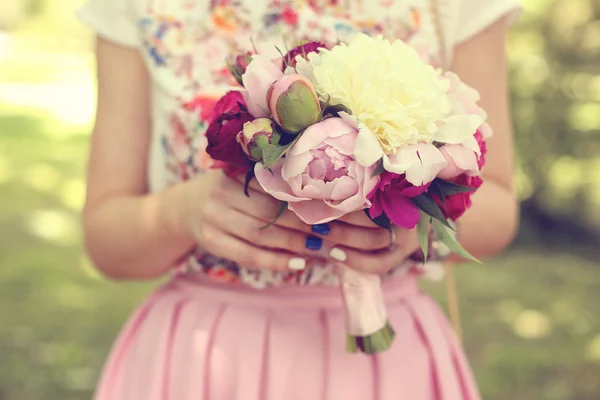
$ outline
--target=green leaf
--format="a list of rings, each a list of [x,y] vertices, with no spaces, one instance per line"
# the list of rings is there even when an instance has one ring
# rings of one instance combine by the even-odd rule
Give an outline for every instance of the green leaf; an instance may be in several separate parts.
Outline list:
[[[385,170],[383,164],[383,160],[380,160],[377,165],[372,175],[372,177],[376,177],[382,174]]]
[[[272,221],[268,224],[260,228],[260,230],[264,230],[269,228],[275,224],[285,211],[286,210],[288,206],[287,202],[282,201],[281,203],[280,201],[280,207],[273,221]]]
[[[252,164],[248,171],[246,176],[245,179],[244,188],[244,192],[247,197],[250,197],[249,190],[249,185],[255,175],[254,164]]]
[[[391,230],[391,222],[388,216],[384,213],[383,213],[379,216],[375,218],[372,218],[370,214],[368,209],[364,209],[364,212],[373,223],[382,228],[389,230]]]
[[[437,183],[437,179],[431,183],[431,184],[427,190],[428,195],[434,195],[439,198],[442,204],[445,204],[446,197],[444,196],[440,186]]]
[[[482,263],[473,256],[466,250],[462,246],[456,239],[455,235],[445,226],[439,221],[435,220],[433,222],[433,228],[436,236],[438,240],[448,247],[451,251],[460,256],[466,259],[468,259],[477,263]]]
[[[447,196],[453,195],[455,194],[471,192],[475,190],[475,188],[460,185],[440,179],[435,179],[432,184],[442,195]]]
[[[420,246],[423,253],[423,259],[425,263],[428,257],[429,243],[429,230],[432,218],[426,214],[422,212],[417,227],[417,233]]]
[[[263,164],[266,168],[270,168],[280,159],[281,159],[286,152],[289,148],[289,145],[285,146],[281,146],[269,144],[263,148],[262,158]]]
[[[267,145],[263,148],[262,159],[263,165],[267,168],[271,167],[284,156],[291,147],[300,139],[301,133],[299,133],[290,143],[283,146],[275,145],[271,144]]]
[[[262,161],[263,165],[267,168],[269,168],[275,163],[274,160],[276,156],[276,154],[280,152],[280,148],[284,146],[280,146],[271,144],[266,144],[262,149]]]
[[[426,214],[442,222],[446,226],[451,229],[452,228],[439,207],[435,202],[435,201],[425,194],[422,194],[414,198],[411,198],[411,201],[422,211]]]

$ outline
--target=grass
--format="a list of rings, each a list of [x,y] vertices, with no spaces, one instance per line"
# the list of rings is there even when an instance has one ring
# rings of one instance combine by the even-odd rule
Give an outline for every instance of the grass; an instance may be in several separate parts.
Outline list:
[[[146,284],[115,284],[102,280],[91,267],[82,250],[78,214],[83,198],[83,175],[88,139],[82,132],[62,125],[52,119],[3,115],[0,119],[0,400],[78,400],[89,399],[99,371],[113,339],[130,312],[152,287]],[[504,256],[483,266],[465,266],[457,270],[465,344],[480,383],[484,398],[488,400],[591,400],[600,398],[600,291],[597,262],[569,249],[514,249]],[[428,283],[425,287],[444,303],[443,285]]]

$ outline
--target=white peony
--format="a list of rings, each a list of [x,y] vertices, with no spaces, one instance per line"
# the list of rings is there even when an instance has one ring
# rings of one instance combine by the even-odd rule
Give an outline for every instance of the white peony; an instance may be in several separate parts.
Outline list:
[[[447,95],[449,84],[433,67],[424,63],[415,50],[401,41],[390,42],[381,37],[373,38],[363,34],[358,34],[355,39],[348,44],[339,45],[330,50],[325,50],[309,59],[312,66],[311,76],[319,93],[326,99],[330,98],[331,105],[343,104],[375,135],[386,154],[392,154],[402,147],[420,142],[432,142],[438,129],[438,123],[451,111],[451,104]]]

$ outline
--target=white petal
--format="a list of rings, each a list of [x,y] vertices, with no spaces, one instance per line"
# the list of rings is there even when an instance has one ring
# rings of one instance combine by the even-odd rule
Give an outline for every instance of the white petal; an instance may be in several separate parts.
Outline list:
[[[482,154],[481,153],[480,149],[479,144],[475,138],[474,136],[471,136],[461,143],[462,146],[472,151],[478,155]]]
[[[340,112],[339,115],[346,123],[358,130],[358,134],[356,140],[354,154],[356,160],[362,167],[370,167],[378,161],[385,155],[375,135],[363,124],[359,122],[355,116],[352,116],[345,112]]]
[[[433,144],[419,143],[414,145],[410,145],[400,149],[396,154],[388,158],[384,157],[384,168],[388,171],[400,174],[405,173],[407,180],[415,186],[419,186],[431,182],[437,175],[447,164],[443,155]]]
[[[418,154],[419,162],[412,165],[406,172],[406,180],[416,186],[420,186],[431,182],[448,163],[442,153],[434,146],[430,144],[421,143],[414,145]]]
[[[472,114],[470,115],[463,115],[451,116],[445,119],[443,123],[439,127],[439,129],[434,138],[435,142],[454,144],[459,144],[466,140],[469,136],[473,136],[479,126],[480,126],[484,123],[484,119],[476,115]]]

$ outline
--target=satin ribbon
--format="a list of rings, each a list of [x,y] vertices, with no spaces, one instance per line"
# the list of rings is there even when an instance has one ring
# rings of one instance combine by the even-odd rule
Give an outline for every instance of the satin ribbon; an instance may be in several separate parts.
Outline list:
[[[342,292],[346,308],[347,324],[348,333],[353,336],[363,337],[368,336],[379,331],[386,325],[388,318],[380,276],[375,274],[364,273],[350,268],[343,264],[338,263],[337,265],[341,283]]]

